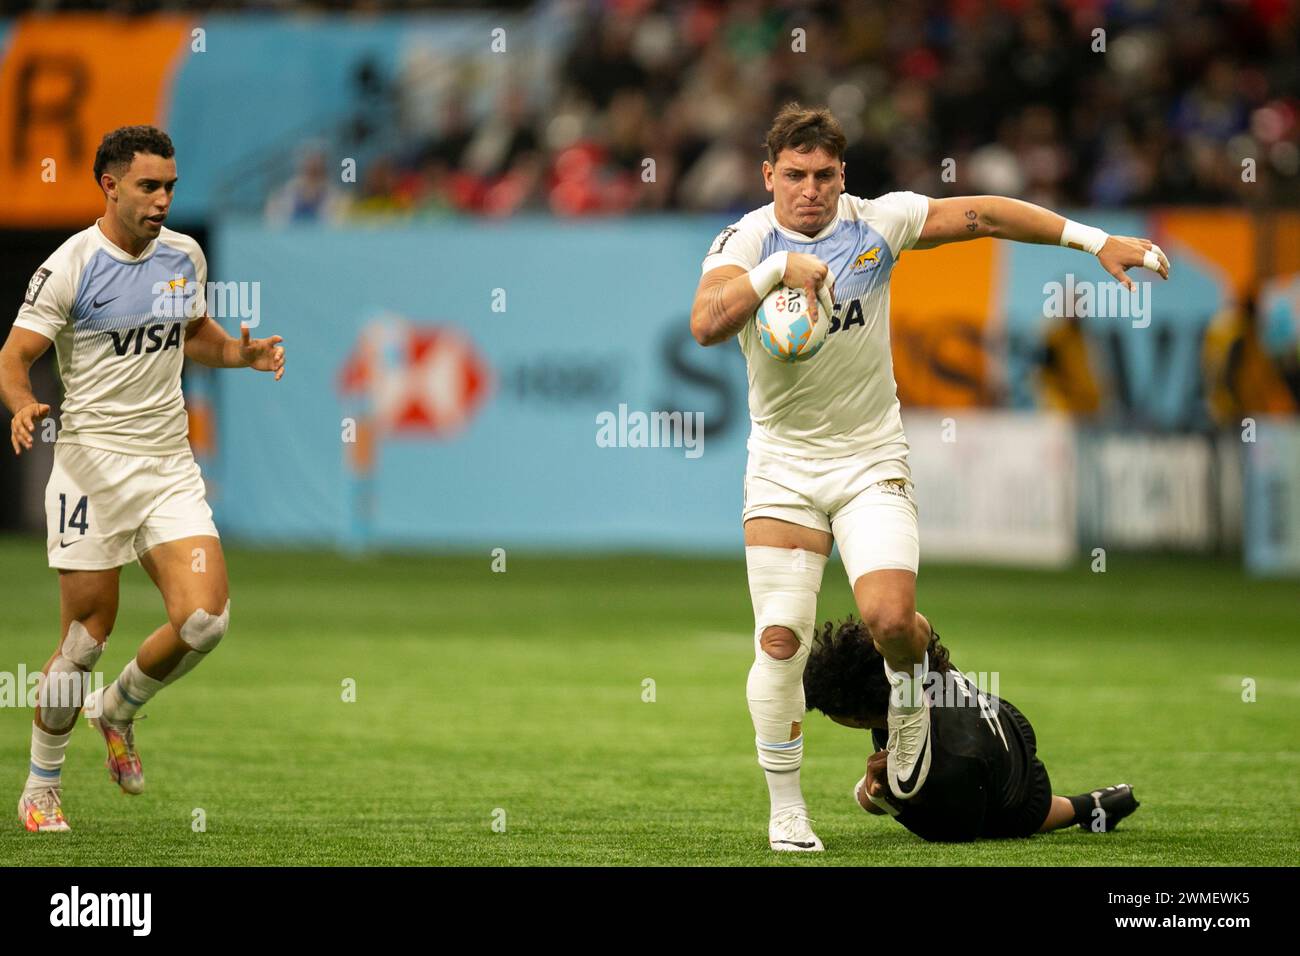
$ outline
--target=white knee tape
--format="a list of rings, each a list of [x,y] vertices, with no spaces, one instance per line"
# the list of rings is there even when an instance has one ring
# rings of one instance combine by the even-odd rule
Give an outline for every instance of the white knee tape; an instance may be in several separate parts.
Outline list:
[[[103,652],[104,643],[96,641],[79,621],[72,621],[57,655],[40,681],[37,698],[41,713],[41,721],[50,732],[58,733],[72,726],[77,712],[90,688],[89,672]]]
[[[799,651],[789,660],[776,660],[760,649],[758,656],[750,670],[747,685],[747,700],[756,735],[755,741],[760,765],[775,772],[788,772],[799,768],[802,756],[802,735],[791,742],[792,724],[802,722],[805,712],[805,702],[802,675],[808,652],[808,646],[801,644]]]
[[[228,629],[230,603],[228,599],[221,615],[213,615],[201,608],[195,610],[180,629],[179,635],[182,641],[194,651],[201,653],[207,653],[214,649],[221,641]]]
[[[196,609],[187,620],[180,630],[179,635],[182,641],[191,649],[163,680],[164,687],[170,685],[193,670],[221,641],[228,630],[230,603],[228,599],[221,615],[213,615],[203,609]]]
[[[764,547],[746,547],[746,555],[750,587],[756,621],[755,636],[755,659],[746,685],[750,712],[755,728],[759,762],[765,769],[780,773],[799,769],[802,753],[802,737],[790,741],[791,724],[803,721],[805,706],[802,677],[816,623],[816,600],[827,558],[819,554],[795,549]],[[800,647],[790,659],[777,660],[761,647],[762,632],[773,626],[788,628],[797,638]]]
[[[60,656],[75,665],[88,670],[97,662],[103,651],[104,643],[96,641],[81,623],[74,620],[70,624],[60,650]]]
[[[784,626],[794,632],[803,648],[809,646],[816,623],[816,601],[828,557],[799,549],[764,547],[746,547],[746,556],[750,590],[756,624],[755,642],[757,654],[762,633],[767,627]]]

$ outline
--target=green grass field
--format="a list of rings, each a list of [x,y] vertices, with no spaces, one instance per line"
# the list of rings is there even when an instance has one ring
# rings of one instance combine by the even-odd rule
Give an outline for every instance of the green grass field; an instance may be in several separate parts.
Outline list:
[[[23,708],[0,709],[1,865],[406,864],[1114,865],[1295,864],[1300,839],[1300,590],[1294,582],[1256,582],[1225,563],[1110,556],[1108,573],[923,567],[918,606],[931,616],[963,671],[998,671],[1001,691],[1033,720],[1056,793],[1130,781],[1143,805],[1114,835],[1090,835],[1074,829],[1028,840],[952,846],[926,844],[885,818],[867,817],[849,799],[870,746],[868,737],[810,713],[802,781],[825,855],[773,854],[766,847],[767,799],[744,698],[752,625],[743,562],[634,557],[572,559],[510,553],[507,573],[491,573],[489,557],[365,557],[231,550],[231,634],[210,661],[150,703],[136,734],[149,786],[144,796],[126,797],[107,779],[100,742],[83,720],[69,748],[63,783],[71,834],[35,836],[23,831],[13,810],[26,773],[31,714]],[[40,668],[57,640],[57,583],[37,539],[0,539],[0,671]],[[138,565],[124,572],[120,616],[100,669],[110,681],[163,617],[160,600]],[[840,564],[833,562],[821,594],[821,616],[843,616],[853,605]],[[1243,677],[1256,681],[1256,702],[1242,702]],[[341,700],[346,678],[356,680],[356,702]],[[191,829],[196,807],[206,812],[206,833]],[[644,679],[654,680],[655,701],[642,701]]]

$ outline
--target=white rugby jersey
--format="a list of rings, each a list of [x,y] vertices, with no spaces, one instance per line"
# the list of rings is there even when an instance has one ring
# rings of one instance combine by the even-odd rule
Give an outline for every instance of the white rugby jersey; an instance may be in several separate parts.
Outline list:
[[[65,392],[58,441],[136,455],[168,455],[188,450],[188,422],[180,386],[186,323],[206,313],[207,264],[195,240],[166,228],[135,258],[111,242],[95,224],[69,238],[47,259],[32,278],[14,324],[52,339]]]
[[[905,442],[889,345],[889,280],[898,255],[915,244],[928,216],[928,198],[912,192],[893,192],[872,201],[841,193],[836,218],[813,238],[783,227],[776,220],[774,202],[751,212],[719,233],[703,263],[703,273],[727,264],[751,270],[774,252],[787,251],[815,255],[827,264],[834,282],[834,311],[826,342],[816,356],[804,363],[785,363],[772,358],[762,347],[753,320],[745,324],[737,337],[748,367],[751,442],[771,451],[811,458],[846,457],[886,445]]]

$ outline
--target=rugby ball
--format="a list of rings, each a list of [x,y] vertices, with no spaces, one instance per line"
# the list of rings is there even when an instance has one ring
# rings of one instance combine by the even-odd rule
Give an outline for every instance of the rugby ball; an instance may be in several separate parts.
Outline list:
[[[818,298],[816,322],[810,314],[806,293],[803,289],[778,285],[764,298],[755,314],[756,329],[760,342],[767,353],[779,361],[790,363],[806,361],[816,355],[825,343],[833,309],[833,302],[827,283],[823,282],[817,293]]]

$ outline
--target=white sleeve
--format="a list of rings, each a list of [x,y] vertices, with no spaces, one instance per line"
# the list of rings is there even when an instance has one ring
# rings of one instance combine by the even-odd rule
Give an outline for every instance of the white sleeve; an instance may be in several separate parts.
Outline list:
[[[902,252],[912,248],[919,238],[928,217],[929,200],[927,196],[908,191],[899,191],[882,195],[871,202],[871,224],[884,238],[896,256]]]
[[[761,263],[764,231],[751,216],[747,216],[723,229],[714,240],[703,262],[702,274],[725,265],[736,265],[747,271],[754,269]]]
[[[75,290],[72,283],[70,258],[56,254],[45,261],[37,270],[30,281],[13,325],[36,332],[52,340],[69,323],[75,298]]]

